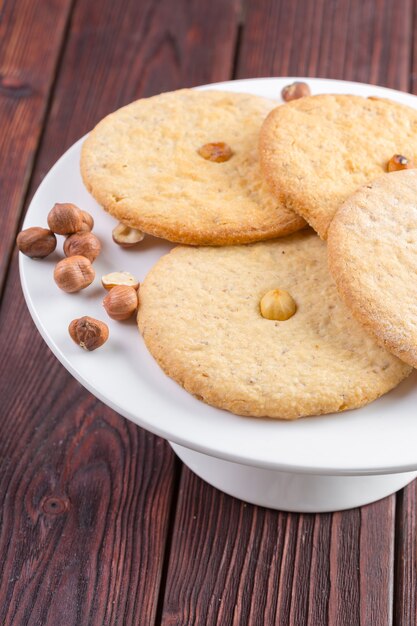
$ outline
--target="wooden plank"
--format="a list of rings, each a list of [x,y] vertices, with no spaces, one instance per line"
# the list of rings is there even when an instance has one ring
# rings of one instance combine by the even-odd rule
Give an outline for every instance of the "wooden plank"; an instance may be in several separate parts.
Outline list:
[[[361,2],[317,0],[313,2],[302,0],[284,1],[259,0],[248,3],[245,28],[237,68],[237,77],[276,76],[318,76],[379,84],[399,89],[408,90],[412,33],[412,0],[401,0],[393,4],[390,0],[365,0]]]
[[[329,602],[329,623],[348,625],[354,623],[369,626],[376,624],[387,625],[392,623],[394,562],[395,495],[359,509],[334,515],[330,559],[331,565],[330,576],[332,581]]]
[[[395,610],[394,614],[396,626],[417,626],[417,620],[417,495],[417,484],[415,480],[397,496],[397,514],[396,537],[395,566]]]
[[[410,55],[411,59],[410,78],[409,91],[415,95],[417,92],[417,46],[413,45],[411,51]],[[412,39],[414,43],[416,41],[417,33],[417,0],[412,0],[413,8],[413,19],[411,20],[412,30]]]
[[[0,438],[0,624],[80,625],[137,624],[138,614],[150,625],[156,610],[158,582],[161,574],[174,477],[174,458],[166,442],[143,431],[105,407],[69,376],[46,348],[39,334],[35,332],[20,291],[16,289],[17,269],[14,263],[12,279],[8,284],[0,329],[0,344],[3,348],[0,382],[1,411]]]
[[[151,626],[155,619],[169,520],[169,512],[175,484],[174,456],[165,442],[134,426],[94,400],[55,361],[30,322],[20,292],[15,258],[0,315],[0,345],[3,349],[0,367],[0,388],[3,418],[0,423],[1,498],[0,505],[0,623],[20,624],[69,625],[145,624]],[[233,61],[237,8],[234,0],[224,6],[222,0],[207,3],[146,0],[101,1],[85,0],[76,4],[49,115],[32,180],[30,196],[58,155],[107,113],[135,97],[186,85],[227,78]]]
[[[331,624],[338,626],[387,626],[392,624],[395,495],[361,509],[326,515],[300,515],[275,512],[243,504],[215,490],[185,470],[181,482],[162,615],[162,625],[201,624],[213,625],[264,624],[324,626]],[[386,0],[352,3],[346,0],[335,3],[323,2],[258,0],[248,3],[236,67],[236,77],[279,75],[323,76],[379,83],[407,90],[411,44],[410,22],[412,6],[408,0],[402,0],[399,12]]]
[[[310,515],[281,513],[242,503],[219,492],[204,483],[189,471],[184,469],[179,492],[179,504],[174,528],[165,594],[162,624],[168,626],[187,624],[228,625],[250,624],[256,626],[265,624],[323,626],[331,623],[338,626],[367,625],[387,626],[391,624],[392,602],[393,551],[394,496],[363,508],[334,514]]]
[[[66,25],[73,0],[9,0],[0,7],[0,118],[1,122],[0,149],[2,156],[2,166],[0,170],[0,188],[2,192],[2,210],[0,214],[0,293],[1,292],[31,171],[34,157],[39,141],[42,125],[45,115]]]

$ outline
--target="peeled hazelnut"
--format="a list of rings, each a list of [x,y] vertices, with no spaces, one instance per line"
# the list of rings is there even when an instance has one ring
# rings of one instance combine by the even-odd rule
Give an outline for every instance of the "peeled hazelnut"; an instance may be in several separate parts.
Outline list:
[[[108,326],[105,323],[93,318],[86,316],[73,320],[69,325],[68,330],[71,337],[79,346],[88,351],[92,351],[98,348],[104,344],[108,338],[109,334]]]
[[[231,148],[226,143],[222,142],[216,142],[214,143],[209,143],[205,144],[199,148],[197,152],[201,156],[205,159],[214,162],[224,162],[229,160],[232,156],[234,154]]]
[[[101,245],[99,240],[93,233],[80,231],[82,232],[75,233],[67,237],[63,245],[64,254],[68,257],[76,255],[80,255],[86,257],[92,263],[98,256],[101,250]]]
[[[20,232],[17,237],[16,242],[19,249],[23,254],[32,258],[44,258],[54,251],[56,247],[56,237],[50,230],[38,227],[31,227]]]
[[[396,154],[388,161],[387,167],[387,171],[390,172],[402,170],[407,169],[412,169],[416,167],[414,163],[406,157],[402,155]]]
[[[285,321],[294,315],[296,311],[296,303],[290,294],[286,291],[277,289],[266,292],[260,302],[260,308],[262,316],[267,319],[274,320]]]
[[[281,92],[282,99],[287,102],[304,97],[312,95],[309,86],[304,82],[297,81],[293,83],[284,87]]]
[[[125,225],[123,223],[119,223],[112,231],[112,235],[113,241],[122,247],[129,248],[135,245],[140,242],[144,239],[144,233],[138,230]]]
[[[138,295],[136,290],[132,287],[122,285],[120,286],[113,287],[105,297],[103,301],[103,305],[107,313],[112,319],[120,321],[125,320],[132,316],[138,308]]]
[[[126,286],[133,287],[136,291],[139,287],[139,283],[133,275],[128,272],[112,272],[102,277],[102,284],[105,289],[109,291],[116,286]]]
[[[54,273],[54,279],[59,288],[68,293],[78,292],[91,284],[95,277],[95,272],[90,261],[86,257],[79,255],[63,259],[57,263]]]
[[[81,210],[83,222],[83,226],[80,230],[83,232],[87,232],[91,231],[94,227],[94,220],[93,218],[87,211]]]
[[[49,213],[47,219],[49,228],[56,234],[67,235],[83,230],[83,213],[76,205],[69,203],[56,203]]]

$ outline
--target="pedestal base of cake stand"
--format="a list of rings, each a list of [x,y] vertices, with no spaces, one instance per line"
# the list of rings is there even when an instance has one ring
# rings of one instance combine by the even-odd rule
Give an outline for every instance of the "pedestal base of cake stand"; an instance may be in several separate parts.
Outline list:
[[[397,491],[417,477],[417,472],[375,475],[319,475],[307,473],[295,473],[254,467],[209,456],[170,442],[172,448],[185,465],[206,482],[224,492],[249,503],[283,511],[316,513],[342,510],[360,506],[376,501]]]

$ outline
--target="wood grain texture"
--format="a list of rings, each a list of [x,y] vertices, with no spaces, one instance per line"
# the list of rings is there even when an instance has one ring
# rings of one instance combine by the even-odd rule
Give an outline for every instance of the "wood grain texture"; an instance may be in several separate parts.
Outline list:
[[[39,142],[42,125],[46,112],[50,93],[61,48],[61,44],[73,0],[5,0],[2,4],[0,14],[0,118],[1,122],[0,145],[0,153],[2,157],[2,165],[0,169],[0,187],[2,194],[2,208],[0,214],[0,295],[3,284],[30,175],[34,156]]]
[[[395,498],[391,497],[366,507],[340,513],[316,515],[281,513],[242,503],[219,492],[205,484],[188,470],[183,470],[167,578],[162,626],[205,625],[298,626],[326,626],[387,626],[392,623],[393,537]]]
[[[417,501],[417,481],[414,481],[397,495],[397,512],[395,566],[395,601],[394,620],[395,626],[417,626]]]
[[[106,408],[69,376],[46,348],[27,313],[20,290],[16,289],[17,274],[15,266],[7,289],[0,333],[0,345],[5,346],[0,371],[0,396],[2,400],[0,434],[0,623],[15,626],[26,624],[64,625],[152,624],[156,609],[158,585],[161,573],[174,475],[173,456],[166,442],[143,431]]]
[[[395,496],[391,496],[373,504],[346,512],[333,514],[332,535],[330,550],[330,569],[331,589],[329,600],[329,622],[338,626],[349,626],[353,624],[372,626],[376,624],[384,626],[392,625],[394,536],[395,520]]]
[[[407,90],[409,82],[412,34],[412,0],[403,0],[393,3],[389,0],[365,0],[358,2],[347,0],[318,0],[312,3],[305,0],[296,0],[292,2],[268,0],[258,0],[254,2],[248,2],[240,55],[237,64],[237,77],[276,76],[316,76],[372,83]]]
[[[410,53],[411,65],[410,70],[409,91],[414,94],[417,94],[417,47],[414,42],[411,48]],[[417,37],[417,0],[412,0],[412,18],[411,22],[412,34],[412,41],[415,42]]]
[[[64,625],[95,624],[152,624],[156,608],[156,593],[162,565],[173,480],[173,456],[166,443],[122,419],[100,403],[69,376],[46,348],[40,336],[35,332],[21,294],[16,288],[17,275],[15,266],[6,293],[6,303],[2,312],[0,343],[4,348],[0,377],[0,396],[2,400],[2,417],[0,425],[0,599],[0,623],[9,625],[38,624]]]
[[[0,345],[4,347],[0,367],[1,419],[0,426],[0,623],[8,625],[39,624],[50,626],[142,624],[152,626],[155,618],[176,473],[173,453],[165,442],[132,425],[99,403],[76,383],[53,358],[29,319],[19,288],[15,254],[0,315]],[[31,183],[30,196],[56,158],[74,141],[111,110],[139,96],[188,84],[224,79],[231,68],[236,27],[236,2],[230,2],[224,12],[220,0],[203,6],[198,3],[142,0],[100,1],[80,0],[75,6],[51,105]]]
[[[246,625],[319,626],[385,626],[392,623],[394,496],[362,509],[329,515],[292,515],[249,506],[214,490],[185,469],[182,474],[172,539],[169,535],[170,506],[175,502],[176,471],[172,453],[165,443],[123,420],[84,391],[56,362],[33,327],[20,294],[15,258],[0,315],[0,398],[0,623],[6,626],[110,624]],[[111,110],[139,96],[198,83],[227,79],[232,71],[239,3],[234,0],[193,1],[145,0],[109,1],[77,0],[29,195],[61,152]],[[411,55],[411,0],[358,2],[259,0],[246,3],[246,15],[235,65],[238,77],[274,74],[308,74],[369,81],[406,89]],[[416,492],[414,486],[407,488],[397,510],[396,625],[417,624],[415,596],[416,564],[415,516]],[[32,149],[22,153],[9,177],[15,217],[21,207],[39,131],[34,123],[23,138]],[[0,4],[0,32],[7,10],[16,18],[27,0]],[[1,55],[19,54],[3,34]],[[60,1],[45,0],[42,5],[58,9]],[[165,585],[157,607],[160,580]],[[8,234],[15,227],[6,215]],[[25,171],[25,185],[19,178],[19,171]]]

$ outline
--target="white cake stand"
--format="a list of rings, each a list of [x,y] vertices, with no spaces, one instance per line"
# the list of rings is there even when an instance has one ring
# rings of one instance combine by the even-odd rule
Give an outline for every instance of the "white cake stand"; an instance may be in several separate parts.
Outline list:
[[[84,188],[79,172],[80,140],[55,164],[38,189],[28,210],[24,226],[45,226],[47,213],[55,202],[72,202],[91,212],[97,222],[94,231],[102,241],[103,251],[95,263],[97,277],[93,286],[78,294],[65,294],[56,287],[51,274],[61,251],[41,261],[34,261],[20,254],[21,281],[27,304],[37,327],[50,348],[66,368],[92,393],[119,413],[146,429],[167,439],[181,460],[204,480],[227,493],[252,503],[283,510],[306,512],[332,511],[362,505],[381,498],[403,487],[417,476],[417,376],[415,372],[392,392],[364,408],[335,415],[301,419],[294,422],[239,417],[206,405],[190,395],[163,374],[147,350],[133,320],[124,323],[110,322],[110,337],[105,346],[92,353],[83,352],[68,338],[67,327],[72,319],[85,315],[106,319],[101,304],[103,293],[99,278],[110,271],[119,270],[132,271],[141,281],[159,257],[173,246],[148,236],[138,249],[122,250],[111,241],[112,219],[101,210]],[[417,108],[417,98],[411,95],[363,84],[317,79],[299,79],[309,82],[313,93],[349,93],[387,97]],[[280,89],[294,78],[246,80],[217,84],[215,88],[256,94],[279,99]]]
[[[226,493],[251,503],[280,510],[299,512],[324,512],[347,509],[370,503],[391,494],[405,486],[417,476],[417,472],[377,475],[342,476],[306,473],[286,472],[269,469],[259,468],[212,457],[170,442],[172,448],[183,462],[196,474],[210,484]]]

